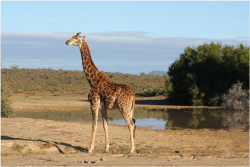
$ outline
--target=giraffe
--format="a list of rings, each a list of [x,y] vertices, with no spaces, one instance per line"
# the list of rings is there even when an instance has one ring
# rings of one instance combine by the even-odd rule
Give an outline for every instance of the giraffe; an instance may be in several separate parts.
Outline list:
[[[127,85],[125,85],[114,83],[103,73],[97,68],[92,60],[90,52],[88,45],[85,40],[86,36],[81,37],[80,32],[68,39],[66,42],[67,45],[72,45],[79,46],[82,60],[83,68],[87,79],[90,85],[91,89],[88,95],[88,99],[90,103],[92,114],[93,119],[92,124],[92,138],[90,148],[88,152],[91,154],[94,148],[94,144],[97,126],[98,111],[100,111],[102,116],[103,122],[103,126],[105,133],[105,153],[109,152],[108,128],[107,121],[107,109],[111,110],[118,109],[127,123],[129,129],[130,135],[131,148],[130,153],[134,153],[135,149],[134,143],[135,133],[135,128],[136,130],[134,115],[135,99],[135,95],[132,89]]]

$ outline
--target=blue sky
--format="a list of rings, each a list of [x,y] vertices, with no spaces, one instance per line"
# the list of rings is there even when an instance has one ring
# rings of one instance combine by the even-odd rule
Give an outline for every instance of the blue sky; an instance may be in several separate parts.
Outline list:
[[[72,2],[64,1],[53,1],[55,2],[43,1],[38,2],[26,1],[21,2],[15,1],[1,1],[1,62],[2,68],[9,68],[11,64],[15,64],[22,68],[46,68],[70,70],[82,70],[82,64],[78,47],[70,46],[65,45],[65,41],[78,32],[87,35],[86,41],[89,45],[93,60],[97,66],[101,71],[117,72],[128,73],[149,72],[157,70],[162,71],[167,71],[169,66],[177,59],[187,46],[196,46],[205,43],[215,42],[219,41],[223,44],[236,45],[240,43],[249,46],[249,1],[197,1],[187,2],[179,1],[135,2],[131,1],[123,2],[115,1],[105,2],[95,1],[91,2],[85,1],[76,1]]]

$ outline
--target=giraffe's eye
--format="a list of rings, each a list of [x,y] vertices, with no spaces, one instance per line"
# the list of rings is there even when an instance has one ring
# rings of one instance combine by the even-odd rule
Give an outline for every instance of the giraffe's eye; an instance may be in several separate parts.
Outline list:
[[[78,40],[78,38],[75,38],[75,40]]]

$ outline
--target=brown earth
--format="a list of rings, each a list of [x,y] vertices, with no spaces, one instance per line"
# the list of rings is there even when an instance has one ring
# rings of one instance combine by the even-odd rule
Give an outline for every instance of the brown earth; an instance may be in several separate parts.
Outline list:
[[[181,129],[177,130],[156,130],[141,128],[137,128],[135,141],[136,153],[132,155],[128,154],[130,147],[128,126],[109,125],[110,153],[103,153],[105,145],[104,132],[102,126],[98,125],[94,151],[91,155],[87,153],[90,144],[92,127],[91,123],[69,122],[58,122],[49,120],[22,118],[1,118],[1,165],[6,166],[15,166],[20,165],[25,166],[29,165],[36,166],[141,166],[224,166],[249,166],[249,131],[233,130],[229,131],[223,130],[210,130],[206,129],[200,130]],[[90,107],[85,94],[69,94],[58,96],[43,93],[34,95],[28,94],[15,94],[11,97],[13,104],[13,110],[18,111],[59,110],[74,110]],[[156,108],[154,106],[161,108],[185,108],[185,106],[167,106],[163,96],[156,97],[136,97],[136,107]]]

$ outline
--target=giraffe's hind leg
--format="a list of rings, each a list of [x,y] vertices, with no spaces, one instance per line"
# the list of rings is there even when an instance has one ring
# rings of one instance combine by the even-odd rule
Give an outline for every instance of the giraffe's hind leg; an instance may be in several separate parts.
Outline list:
[[[108,153],[109,151],[109,147],[108,132],[107,117],[107,110],[103,110],[101,111],[103,122],[103,126],[105,133],[105,142],[106,140],[105,145],[106,143],[105,148],[105,152]]]
[[[126,118],[125,119],[125,120],[128,126],[130,134],[131,148],[130,153],[134,153],[135,149],[134,142],[134,135],[135,125],[132,119],[133,118],[128,117]]]
[[[119,109],[127,124],[129,129],[130,137],[131,145],[131,149],[130,153],[134,153],[135,149],[134,142],[134,136],[135,124],[132,118],[131,109],[128,107],[119,107]]]

